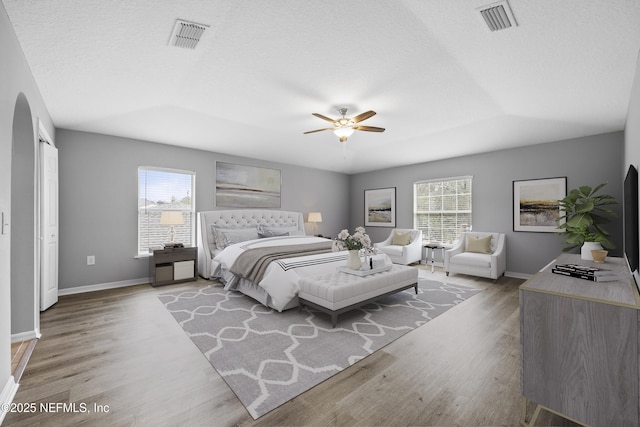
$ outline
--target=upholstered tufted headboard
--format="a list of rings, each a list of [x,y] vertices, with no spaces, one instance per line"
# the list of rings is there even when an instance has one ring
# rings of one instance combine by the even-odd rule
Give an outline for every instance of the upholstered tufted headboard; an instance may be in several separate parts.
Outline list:
[[[303,234],[305,235],[303,215],[299,212],[257,209],[243,209],[241,210],[228,210],[208,211],[198,212],[197,218],[198,271],[202,277],[209,278],[211,261],[215,254],[216,249],[214,233],[212,226],[223,228],[240,228],[254,226],[287,227],[296,227]]]

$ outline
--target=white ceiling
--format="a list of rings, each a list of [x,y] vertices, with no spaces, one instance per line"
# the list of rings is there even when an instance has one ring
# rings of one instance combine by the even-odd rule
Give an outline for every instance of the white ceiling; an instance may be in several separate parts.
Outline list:
[[[606,132],[623,130],[640,42],[640,1],[628,0],[509,0],[519,26],[491,33],[476,10],[494,0],[458,0],[346,1],[272,0],[268,1],[156,0],[2,0],[56,127],[120,136],[347,173],[353,173]],[[336,118],[339,106],[350,107],[349,116],[371,109],[378,114],[361,124],[387,128],[385,133],[356,132],[343,147],[330,131],[304,135],[304,131],[327,127],[328,123],[310,115],[314,112]],[[196,50],[172,48],[167,42],[177,18],[210,25]]]

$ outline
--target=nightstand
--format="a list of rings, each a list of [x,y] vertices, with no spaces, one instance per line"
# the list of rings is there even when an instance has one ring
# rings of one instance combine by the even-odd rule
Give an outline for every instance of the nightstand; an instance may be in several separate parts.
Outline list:
[[[158,286],[196,280],[197,276],[197,247],[185,247],[183,248],[169,248],[153,250],[153,254],[150,258],[150,274],[152,286]]]

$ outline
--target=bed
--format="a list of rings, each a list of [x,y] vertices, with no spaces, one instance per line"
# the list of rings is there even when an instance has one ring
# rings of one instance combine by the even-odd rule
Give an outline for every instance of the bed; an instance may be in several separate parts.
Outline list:
[[[201,276],[207,279],[216,279],[222,282],[226,289],[239,291],[267,306],[281,311],[298,306],[299,278],[314,276],[335,271],[337,267],[345,264],[347,257],[347,251],[335,252],[331,250],[331,240],[305,235],[303,215],[298,212],[253,209],[235,210],[206,211],[198,213],[198,269]],[[259,270],[255,276],[237,267],[242,264],[240,256],[245,259],[244,264],[249,267],[258,266],[251,270]],[[250,255],[260,256],[259,260],[251,257]]]

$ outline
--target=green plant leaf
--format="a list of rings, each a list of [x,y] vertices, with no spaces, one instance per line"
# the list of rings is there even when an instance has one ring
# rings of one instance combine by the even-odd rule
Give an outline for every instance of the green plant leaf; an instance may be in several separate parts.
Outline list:
[[[581,186],[578,188],[578,192],[584,197],[588,197],[590,196],[592,192],[592,188],[589,186]]]
[[[598,233],[604,236],[609,236],[610,234],[608,231],[596,224],[594,224],[594,228],[598,231]]]
[[[590,226],[593,222],[592,218],[588,215],[583,213],[575,216],[574,217],[569,219],[566,223],[568,227],[579,228],[586,228]]]
[[[584,237],[577,234],[573,234],[575,235],[569,235],[565,240],[565,242],[571,244],[581,245],[583,244],[585,240]]]
[[[611,210],[612,209],[604,208],[599,208],[598,211],[605,213],[608,215],[613,217],[616,218],[618,217],[617,213]]]
[[[614,249],[615,247],[615,246],[612,241],[611,241],[607,238],[605,238],[600,241],[600,242],[603,247],[607,249]]]
[[[585,213],[589,212],[593,210],[595,206],[593,202],[589,200],[576,204],[576,212],[579,213]]]
[[[590,195],[594,194],[606,185],[609,183],[607,181],[596,186],[592,191]]]

